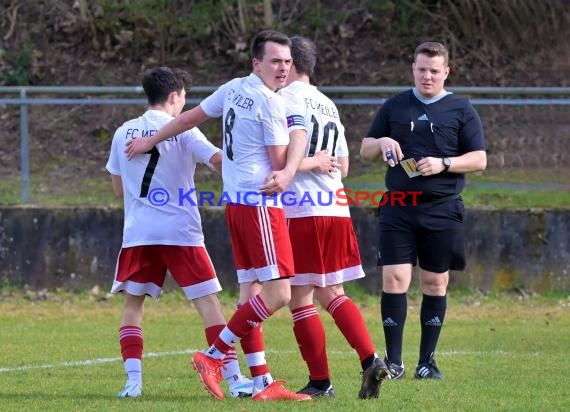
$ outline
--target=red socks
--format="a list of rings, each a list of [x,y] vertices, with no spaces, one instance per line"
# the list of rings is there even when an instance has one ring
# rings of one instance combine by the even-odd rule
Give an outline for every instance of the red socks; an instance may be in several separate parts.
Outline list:
[[[135,326],[124,326],[119,328],[119,340],[123,362],[127,359],[142,359],[143,347],[143,339],[142,328]]]
[[[327,309],[333,318],[336,324],[350,345],[355,349],[358,354],[360,362],[375,354],[375,348],[367,329],[361,313],[358,307],[350,298],[345,295],[341,295],[331,301]]]
[[[329,379],[328,361],[326,351],[326,341],[324,328],[314,304],[298,308],[292,311],[293,323],[294,321],[293,329],[302,357],[307,364],[309,371],[309,376],[311,380],[322,380]]]

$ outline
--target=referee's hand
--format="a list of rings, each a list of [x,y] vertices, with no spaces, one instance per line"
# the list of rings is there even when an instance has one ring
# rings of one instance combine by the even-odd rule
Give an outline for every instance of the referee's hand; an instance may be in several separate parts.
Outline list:
[[[379,142],[383,157],[383,160],[387,162],[391,168],[392,167],[396,166],[404,157],[403,153],[399,144],[397,141],[389,137],[383,137],[377,140],[381,141]]]

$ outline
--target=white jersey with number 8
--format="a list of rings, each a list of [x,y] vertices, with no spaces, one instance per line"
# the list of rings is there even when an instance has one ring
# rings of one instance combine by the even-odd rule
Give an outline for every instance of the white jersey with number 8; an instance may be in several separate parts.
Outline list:
[[[223,160],[222,165],[224,188],[224,195],[234,203],[259,206],[281,207],[279,199],[265,198],[259,193],[259,187],[263,185],[265,179],[273,170],[266,146],[289,145],[289,139],[284,101],[280,96],[265,86],[261,79],[253,73],[247,77],[234,79],[218,88],[214,93],[202,101],[200,106],[209,117],[223,117]]]

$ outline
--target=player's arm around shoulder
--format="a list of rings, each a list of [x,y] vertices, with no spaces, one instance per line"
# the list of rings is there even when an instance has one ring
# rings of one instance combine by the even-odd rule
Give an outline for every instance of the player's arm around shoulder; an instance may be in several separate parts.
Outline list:
[[[137,154],[145,153],[150,150],[159,143],[167,139],[175,136],[183,132],[191,129],[207,120],[209,117],[204,111],[200,105],[193,108],[182,113],[165,125],[154,135],[150,138],[136,138],[127,142],[125,151],[129,160]]]

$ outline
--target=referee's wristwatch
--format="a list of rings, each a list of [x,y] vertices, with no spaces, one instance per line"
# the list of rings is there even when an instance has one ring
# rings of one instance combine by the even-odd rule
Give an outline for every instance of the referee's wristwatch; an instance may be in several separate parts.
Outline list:
[[[447,173],[451,165],[451,161],[448,157],[444,157],[443,159],[442,157],[442,163],[444,168],[442,172],[443,173]]]

